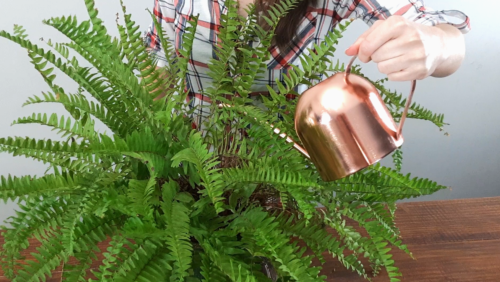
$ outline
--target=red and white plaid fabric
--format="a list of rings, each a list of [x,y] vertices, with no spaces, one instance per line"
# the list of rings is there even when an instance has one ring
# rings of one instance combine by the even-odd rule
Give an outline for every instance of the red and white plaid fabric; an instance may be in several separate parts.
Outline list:
[[[445,23],[452,24],[466,34],[470,29],[469,19],[464,13],[455,10],[441,11],[435,11],[424,5],[423,1],[418,0],[319,0],[317,5],[309,8],[298,28],[296,37],[288,46],[287,50],[280,50],[275,46],[270,49],[272,56],[267,62],[268,67],[262,79],[256,81],[252,91],[257,92],[266,92],[266,85],[275,86],[275,79],[282,80],[290,65],[300,66],[299,56],[308,56],[308,48],[321,43],[328,32],[332,30],[339,22],[345,19],[360,19],[369,25],[380,19],[385,19],[392,15],[400,15],[415,22],[427,25],[435,25]],[[193,48],[188,69],[187,78],[188,95],[187,102],[190,107],[196,107],[194,122],[200,125],[200,119],[207,114],[202,106],[211,102],[200,93],[211,85],[211,78],[207,75],[208,69],[207,65],[210,59],[215,58],[214,47],[216,40],[216,31],[220,23],[220,15],[227,12],[224,0],[155,0],[154,13],[162,28],[175,48],[179,48],[182,44],[182,36],[188,19],[194,15],[199,15],[198,24]],[[158,56],[161,66],[165,61],[155,25],[151,24],[145,36],[145,40],[154,55]]]

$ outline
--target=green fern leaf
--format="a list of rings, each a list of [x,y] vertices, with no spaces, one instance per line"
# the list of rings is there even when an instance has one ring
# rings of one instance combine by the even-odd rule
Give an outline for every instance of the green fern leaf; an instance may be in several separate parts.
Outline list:
[[[159,243],[150,241],[144,241],[143,243],[136,245],[134,249],[128,252],[127,256],[120,257],[121,261],[119,268],[115,271],[113,276],[110,281],[122,282],[135,281],[164,281],[168,278],[171,268],[168,262],[169,258],[168,253],[163,249]]]
[[[213,153],[209,152],[203,143],[201,135],[198,133],[191,133],[189,140],[189,147],[176,154],[172,159],[173,163],[172,164],[173,167],[178,167],[180,163],[186,161],[194,164],[195,165],[202,180],[202,184],[206,189],[199,191],[203,196],[208,197],[209,201],[214,205],[215,209],[218,213],[223,211],[222,202],[223,198],[222,196],[224,184],[221,175],[217,172],[220,171],[216,167],[219,162],[213,158]]]
[[[64,264],[63,273],[63,281],[68,282],[86,282],[88,276],[87,271],[91,266],[92,262],[98,258],[93,251],[86,251],[84,252],[79,252],[75,253],[74,257],[76,258],[77,262],[76,264]]]
[[[173,267],[172,278],[182,282],[188,275],[188,270],[191,265],[193,248],[190,241],[190,234],[189,230],[190,226],[190,220],[189,216],[190,210],[186,207],[184,203],[176,201],[175,198],[179,188],[176,182],[167,182],[162,187],[162,192],[163,200],[162,209],[166,224],[166,237],[165,239],[173,260],[174,260]]]
[[[323,281],[325,277],[318,277],[319,272],[319,268],[310,266],[311,260],[311,256],[301,256],[306,249],[301,249],[295,244],[290,244],[289,238],[284,232],[279,229],[279,222],[273,217],[264,212],[258,208],[247,210],[244,215],[236,220],[232,227],[236,228],[243,231],[242,236],[247,240],[255,241],[255,244],[261,248],[279,264],[279,269],[290,276],[297,281]]]
[[[97,137],[95,133],[94,126],[94,122],[91,120],[84,123],[80,121],[77,121],[72,124],[71,120],[62,116],[59,118],[57,114],[53,114],[49,117],[45,114],[34,114],[29,117],[20,118],[12,124],[25,124],[36,123],[53,127],[59,132],[57,133],[62,133],[62,137],[73,137],[88,139],[93,139]]]
[[[18,177],[11,177],[5,178],[3,175],[0,179],[0,198],[5,201],[8,200],[14,200],[28,196],[38,196],[46,194],[50,194],[56,191],[70,191],[80,189],[80,179],[66,175],[46,175],[46,176],[38,178],[30,176]]]

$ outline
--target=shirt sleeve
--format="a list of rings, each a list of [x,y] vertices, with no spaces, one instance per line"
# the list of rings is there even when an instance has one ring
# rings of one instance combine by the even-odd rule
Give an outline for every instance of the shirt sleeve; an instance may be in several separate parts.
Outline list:
[[[454,26],[460,30],[464,34],[470,31],[470,24],[469,17],[461,11],[455,10],[446,10],[436,11],[424,5],[424,0],[332,0],[336,3],[337,11],[344,19],[351,18],[357,18],[361,19],[370,26],[376,21],[382,19],[386,19],[393,15],[399,15],[415,22],[427,25],[449,24]]]
[[[150,25],[145,33],[144,37],[144,41],[152,56],[155,56],[158,60],[158,66],[160,67],[165,66],[166,62],[167,62],[164,51],[161,45],[159,34],[163,33],[164,37],[172,44],[174,43],[175,33],[175,28],[174,24],[175,20],[175,5],[174,0],[155,0],[154,5],[153,16],[158,23],[158,27],[162,30],[158,30],[154,20],[152,20]]]

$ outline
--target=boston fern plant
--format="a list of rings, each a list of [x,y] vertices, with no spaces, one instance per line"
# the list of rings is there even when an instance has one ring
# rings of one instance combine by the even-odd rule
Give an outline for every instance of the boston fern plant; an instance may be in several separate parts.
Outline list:
[[[0,198],[17,202],[20,208],[3,229],[4,244],[1,249],[1,266],[6,276],[18,282],[43,281],[59,266],[63,265],[63,281],[326,281],[320,272],[326,256],[332,256],[347,268],[368,279],[385,268],[391,281],[398,281],[401,275],[390,254],[391,249],[398,248],[411,255],[394,223],[395,201],[432,193],[444,187],[425,179],[400,174],[401,150],[393,154],[396,169],[375,165],[336,182],[323,182],[312,163],[272,130],[272,124],[297,141],[293,120],[298,85],[312,86],[332,72],[344,71],[344,64],[331,64],[337,41],[349,24],[341,25],[301,58],[301,67],[292,66],[283,80],[268,88],[270,94],[260,97],[260,104],[249,98],[252,84],[265,70],[276,24],[297,0],[282,0],[261,17],[270,25],[265,30],[251,5],[248,18],[243,19],[237,13],[237,2],[226,0],[228,10],[221,18],[215,57],[209,64],[212,85],[202,93],[214,101],[203,110],[209,112],[199,130],[192,128],[193,109],[185,106],[187,90],[185,80],[197,24],[196,15],[190,19],[183,35],[181,49],[175,49],[166,35],[160,34],[168,65],[157,68],[158,61],[144,45],[141,32],[122,4],[124,25],[117,22],[119,37],[109,36],[92,0],[85,0],[90,20],[80,22],[73,16],[48,19],[45,23],[67,36],[69,43],[46,42],[44,49],[30,41],[22,27],[16,25],[12,33],[1,31],[0,36],[16,43],[27,50],[35,69],[42,75],[50,90],[29,100],[24,104],[59,103],[67,110],[68,116],[40,113],[18,119],[15,124],[33,123],[51,127],[62,135],[60,140],[38,140],[27,137],[0,138],[0,151],[31,158],[48,164],[47,173],[41,176],[1,177]],[[374,81],[392,114],[398,118],[405,102],[401,95],[384,88],[383,81]],[[444,118],[413,103],[409,117],[427,120],[441,127]],[[78,91],[70,93],[56,83],[55,68],[78,84]],[[32,261],[26,261],[21,255],[35,237],[40,243]],[[104,133],[95,130],[96,120],[110,129]],[[354,67],[353,72],[362,75],[360,67]]]

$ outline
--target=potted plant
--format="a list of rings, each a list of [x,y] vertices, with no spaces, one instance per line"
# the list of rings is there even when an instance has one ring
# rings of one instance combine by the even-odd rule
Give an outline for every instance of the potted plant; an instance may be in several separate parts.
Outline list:
[[[184,34],[182,49],[175,51],[163,34],[161,39],[169,61],[168,67],[157,68],[157,62],[144,46],[138,27],[123,6],[124,24],[117,23],[119,38],[110,37],[91,0],[85,0],[90,19],[80,22],[73,16],[48,19],[44,23],[55,28],[69,39],[69,43],[54,43],[49,40],[45,49],[28,40],[23,27],[16,26],[13,33],[1,31],[0,36],[16,43],[27,50],[35,68],[42,76],[51,90],[28,100],[25,104],[52,103],[62,104],[70,116],[37,114],[18,119],[15,124],[35,123],[51,127],[61,134],[62,140],[37,140],[27,137],[0,138],[0,151],[31,158],[47,163],[49,171],[43,176],[1,177],[0,199],[17,201],[19,208],[16,215],[8,220],[10,227],[3,227],[4,244],[1,249],[1,267],[12,281],[41,281],[62,263],[65,281],[146,281],[324,281],[319,267],[311,264],[313,257],[322,261],[325,254],[335,257],[346,267],[367,278],[385,268],[391,281],[397,281],[400,274],[389,253],[392,247],[411,253],[401,241],[393,219],[397,200],[432,193],[444,187],[426,179],[410,177],[399,172],[402,157],[400,149],[393,154],[396,169],[377,164],[339,181],[323,183],[312,163],[276,134],[268,124],[272,123],[293,138],[298,139],[293,128],[293,114],[297,100],[287,98],[299,84],[312,85],[329,73],[344,70],[343,64],[330,64],[336,44],[349,22],[330,33],[324,43],[313,48],[309,57],[302,57],[304,68],[292,67],[283,81],[277,81],[276,89],[269,87],[269,95],[261,98],[265,107],[255,106],[248,97],[251,86],[264,68],[274,28],[279,20],[294,4],[296,0],[285,0],[273,7],[265,18],[271,29],[265,30],[259,24],[251,6],[248,20],[238,17],[236,1],[227,0],[228,12],[222,16],[216,59],[209,64],[214,85],[203,92],[214,101],[208,108],[210,115],[205,119],[203,132],[193,129],[184,103],[186,92],[185,76],[197,22],[197,17],[191,18]],[[393,115],[397,117],[404,104],[404,98],[382,86],[385,81],[371,81],[377,86]],[[409,117],[427,120],[441,127],[444,118],[413,103]],[[70,93],[56,83],[55,68],[79,84],[78,93]],[[33,262],[25,263],[20,253],[29,247],[30,237],[41,241]],[[109,133],[98,132],[95,128],[96,119],[108,127]],[[261,41],[260,48],[250,48],[246,43],[249,39]],[[108,240],[108,247],[101,256],[98,244]],[[90,274],[88,270],[95,260],[101,265]],[[363,75],[357,65],[351,72]],[[370,267],[360,261],[365,256]],[[220,108],[220,102],[232,106]],[[346,224],[347,218],[356,225]]]

